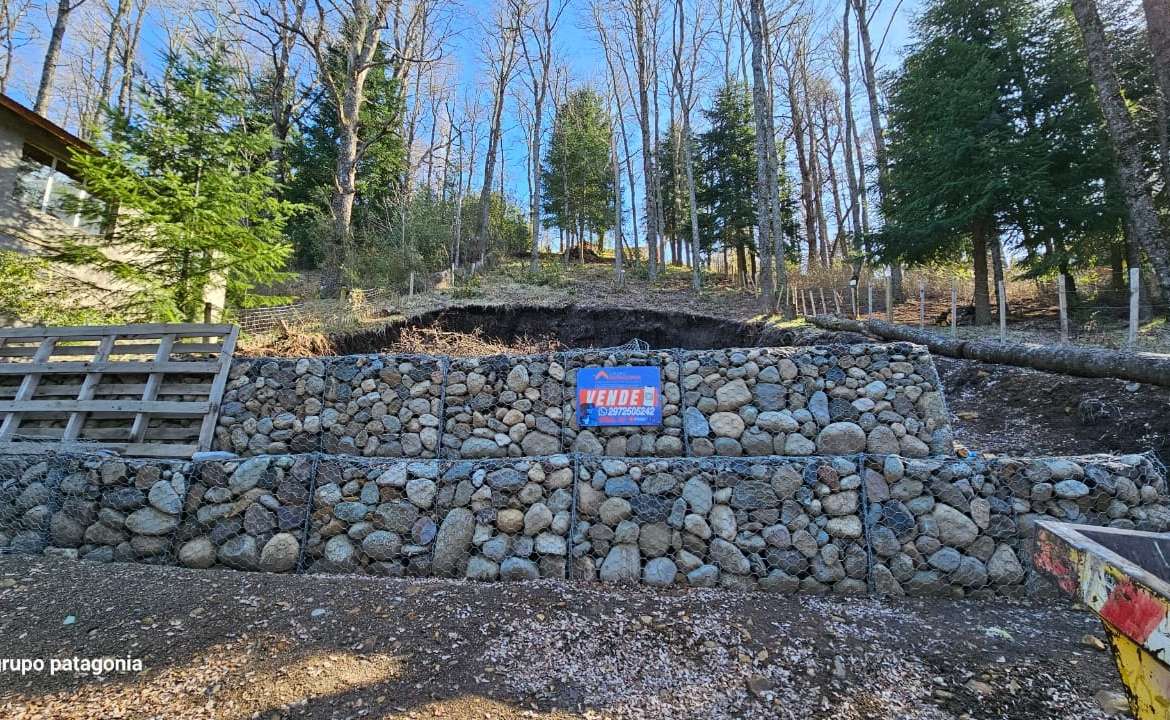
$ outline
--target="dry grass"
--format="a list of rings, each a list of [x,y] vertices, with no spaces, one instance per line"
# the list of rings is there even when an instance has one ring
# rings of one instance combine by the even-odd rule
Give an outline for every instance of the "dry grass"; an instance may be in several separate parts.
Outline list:
[[[502,354],[516,354],[529,355],[555,351],[561,348],[560,343],[550,336],[538,337],[521,336],[509,343],[486,337],[480,328],[468,333],[447,330],[437,327],[410,327],[403,330],[397,342],[389,346],[388,351],[409,354],[446,355],[456,357],[472,357]]]
[[[258,335],[246,335],[242,337],[238,349],[239,354],[256,357],[300,357],[327,356],[336,354],[333,345],[326,334],[305,328],[293,328],[282,322],[275,331]]]

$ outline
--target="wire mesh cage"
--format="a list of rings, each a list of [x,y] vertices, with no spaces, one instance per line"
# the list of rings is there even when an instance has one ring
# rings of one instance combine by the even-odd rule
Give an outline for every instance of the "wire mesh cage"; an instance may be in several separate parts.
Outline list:
[[[651,585],[717,586],[745,590],[866,593],[867,563],[860,514],[860,480],[856,458],[784,458],[681,460],[643,459],[627,460],[581,457],[577,490],[577,519],[573,534],[574,577],[612,582],[641,582]]]
[[[1057,591],[1045,576],[1034,571],[1031,565],[1037,519],[1054,519],[1064,522],[1157,532],[1170,532],[1170,498],[1164,469],[1153,455],[1134,455],[1031,459],[998,459],[991,462],[991,472],[1010,497],[1018,520],[1018,531],[1012,540],[1026,569],[1025,586],[1029,595],[1056,595]]]
[[[252,360],[237,360],[233,362],[220,411],[214,447],[243,455],[251,455],[310,452],[319,449],[327,362],[322,358],[278,359],[265,358]]]
[[[324,403],[320,418],[322,449],[325,453],[376,457],[435,458],[439,449],[443,391],[446,360],[439,357],[399,355],[358,355],[333,358],[328,364]]]
[[[1018,530],[1016,515],[1008,491],[989,470],[986,461],[950,459],[908,459],[895,456],[866,456],[864,473],[867,505],[866,528],[873,562],[872,575],[874,593],[882,595],[945,595],[955,597],[984,597],[1017,594],[1025,569],[1013,542]]]
[[[504,356],[452,359],[446,382],[444,400],[443,458],[472,458],[538,456],[560,452],[564,366],[551,354],[524,357]]]
[[[565,367],[562,444],[563,451],[620,457],[635,456],[675,457],[684,455],[681,389],[679,385],[680,366],[675,351],[622,348],[595,349],[558,353],[556,359]],[[581,427],[575,412],[579,404],[577,380],[579,371],[584,368],[616,366],[657,367],[661,370],[662,416],[661,424],[656,426],[639,426]]]
[[[464,577],[475,580],[523,580],[543,578],[564,579],[568,577],[568,541],[573,505],[573,459],[566,454],[546,457],[472,462],[460,461],[445,464],[438,494],[438,508],[443,517],[433,555],[433,575],[441,577]]]
[[[438,461],[366,460],[355,458],[323,458],[317,465],[312,515],[306,547],[304,571],[318,573],[359,573],[388,576],[425,576],[430,574],[430,557],[438,526],[435,504],[440,467]]]
[[[47,543],[47,536],[56,500],[55,456],[5,455],[0,457],[0,552],[16,554],[41,554]]]
[[[198,463],[191,480],[182,520],[176,536],[178,564],[190,568],[223,567],[240,570],[258,570],[268,572],[294,572],[299,565],[316,458],[310,455],[254,456],[240,461],[209,461]]]
[[[103,562],[137,562],[153,564],[175,564],[174,536],[179,525],[193,467],[193,463],[59,456],[56,460],[59,494],[57,507],[51,518],[46,554]]]
[[[914,457],[951,452],[953,437],[934,366],[924,348],[902,343],[891,345],[874,345],[683,352],[684,421],[691,456],[837,455],[864,452],[895,452]]]

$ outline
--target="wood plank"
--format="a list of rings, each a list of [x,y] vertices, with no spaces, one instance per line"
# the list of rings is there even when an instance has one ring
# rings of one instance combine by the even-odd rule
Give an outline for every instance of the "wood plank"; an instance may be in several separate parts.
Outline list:
[[[80,441],[75,443],[62,443],[59,449],[71,451],[81,451],[101,449],[117,450],[123,455],[131,457],[177,458],[188,459],[197,451],[197,446],[193,444],[111,443],[89,442]],[[0,454],[33,454],[40,455],[46,452],[46,446],[52,443],[0,441]]]
[[[163,373],[152,373],[147,380],[142,399],[147,402],[156,400],[159,387],[163,377]],[[149,423],[148,415],[140,412],[134,419],[131,430],[131,441],[137,443],[143,440],[146,428]],[[160,340],[155,359],[156,364],[163,364],[169,360],[172,345],[174,341],[174,335],[167,335]]]
[[[149,427],[146,434],[146,440],[186,440],[195,441],[198,430],[197,426],[189,427]],[[85,440],[106,441],[128,441],[130,432],[129,425],[124,427],[94,428],[83,428],[81,439]],[[65,428],[57,427],[26,427],[20,428],[19,437],[43,440],[61,440]]]
[[[159,396],[175,395],[191,395],[207,397],[211,389],[211,383],[163,383],[159,389]],[[100,383],[95,389],[95,396],[126,395],[141,396],[145,389],[145,383]],[[81,387],[80,383],[64,384],[40,383],[37,388],[34,399],[49,397],[76,397]],[[0,399],[13,398],[18,388],[17,386],[0,387]]]
[[[100,383],[103,374],[95,372],[86,376],[76,397],[79,403],[93,400],[95,387]],[[61,440],[69,441],[77,438],[85,420],[85,413],[79,411],[71,413]],[[117,338],[117,335],[110,334],[103,339],[94,357],[95,362],[103,362],[107,360]]]
[[[144,343],[140,344],[119,344],[113,349],[112,356],[117,357],[128,355],[154,356],[157,352],[159,347],[158,343]],[[217,354],[221,351],[222,345],[218,343],[174,343],[174,353],[205,354]],[[53,353],[53,357],[60,356],[92,356],[99,346],[64,346],[58,345]],[[30,357],[35,355],[37,347],[30,345],[24,346],[14,345],[0,346],[0,357]],[[104,337],[115,337],[109,334]]]
[[[213,381],[209,399],[212,406],[204,418],[199,436],[199,450],[210,450],[214,437],[214,432],[224,391],[229,378],[231,361],[238,336],[238,327],[233,326],[232,330],[223,342],[223,351],[220,357],[220,369]]]
[[[2,400],[0,404],[0,412],[58,413],[85,412],[130,413],[148,413],[169,415],[179,417],[205,415],[211,407],[211,402],[119,400],[91,400],[87,401],[67,400]]]
[[[196,374],[216,374],[220,368],[220,363],[215,361],[173,361],[161,364],[150,362],[120,362],[114,361],[99,363],[91,362],[53,362],[41,364],[36,370],[36,374],[73,374],[82,375],[92,372],[147,375],[153,372]],[[0,375],[22,375],[30,372],[29,363],[0,363]]]
[[[38,372],[26,373],[12,402],[19,405],[22,401],[26,401],[32,397],[42,377]],[[9,440],[15,433],[21,421],[21,416],[19,412],[10,410],[0,425],[0,442]],[[34,363],[39,358],[44,359],[49,357],[56,343],[56,338],[45,338],[41,343],[38,353],[34,358]]]
[[[236,326],[228,324],[183,323],[185,324],[137,324],[114,326],[44,327],[8,328],[0,330],[0,337],[13,338],[32,338],[39,339],[50,337],[74,339],[88,337],[96,339],[108,334],[114,334],[125,337],[138,337],[161,336],[171,334],[181,337],[205,337],[212,336],[227,337]]]

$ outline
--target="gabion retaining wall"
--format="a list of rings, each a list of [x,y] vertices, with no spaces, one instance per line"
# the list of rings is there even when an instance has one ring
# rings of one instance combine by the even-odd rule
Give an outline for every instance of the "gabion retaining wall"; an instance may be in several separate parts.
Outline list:
[[[455,359],[429,356],[369,355],[323,358],[234,360],[218,423],[215,448],[243,455],[313,452],[371,457],[442,458],[503,458],[577,452],[618,457],[795,456],[893,453],[909,457],[950,454],[954,441],[938,376],[927,348],[907,343],[705,350],[584,349],[539,355]],[[579,428],[574,414],[577,372],[582,368],[620,365],[658,366],[662,370],[663,422],[657,427]]]
[[[97,561],[127,561],[267,571],[456,577],[483,580],[554,578],[771,591],[971,596],[1020,595],[1047,592],[1046,585],[1028,566],[1037,518],[1157,531],[1170,531],[1170,499],[1164,469],[1149,456],[1013,459],[910,458],[863,454],[828,457],[693,458],[617,458],[577,454],[473,460],[359,458],[313,453],[192,462],[130,461],[102,456],[0,457],[0,552],[58,555]]]

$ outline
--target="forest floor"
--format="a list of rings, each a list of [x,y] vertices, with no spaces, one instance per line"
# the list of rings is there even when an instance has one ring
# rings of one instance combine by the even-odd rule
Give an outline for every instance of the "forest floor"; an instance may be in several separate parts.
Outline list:
[[[0,626],[5,658],[43,659],[44,672],[0,671],[0,716],[10,720],[53,719],[352,718],[548,719],[583,718],[796,718],[942,720],[1098,719],[1121,701],[1117,676],[1095,617],[1064,605],[814,596],[780,597],[712,590],[657,590],[545,581],[518,584],[277,575],[0,556]],[[140,659],[141,672],[48,673],[51,660],[64,657]]]

